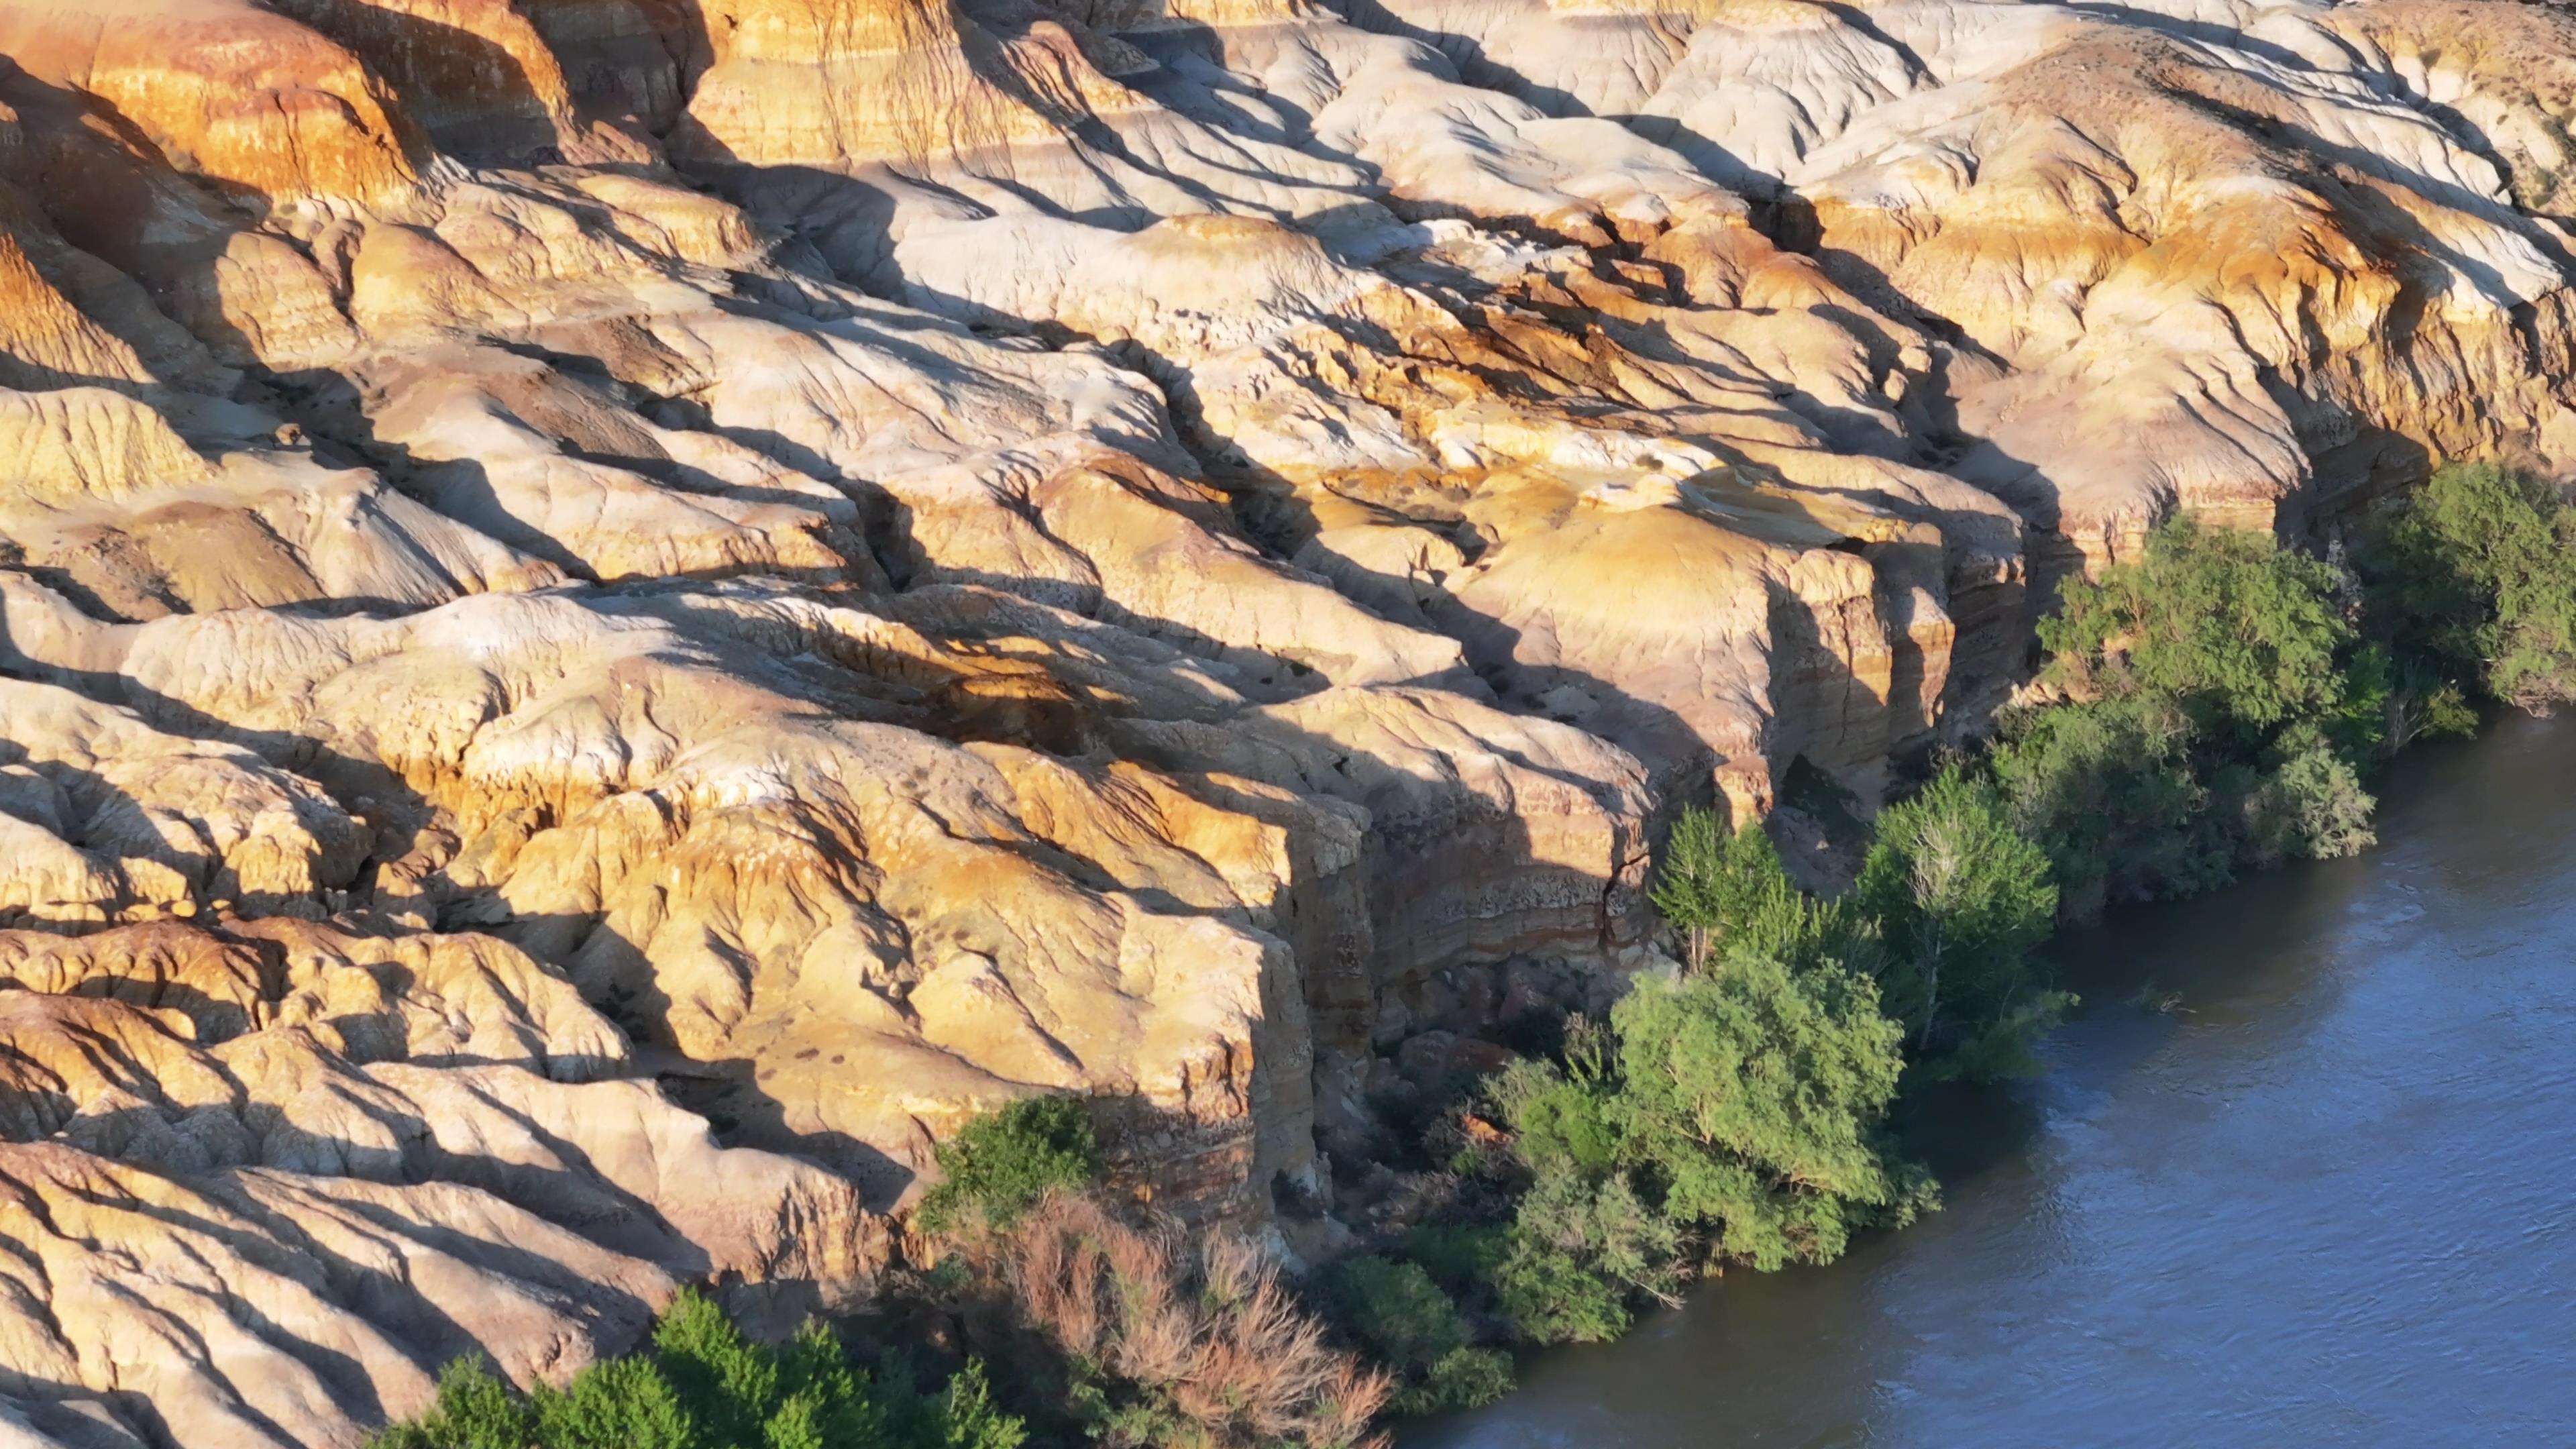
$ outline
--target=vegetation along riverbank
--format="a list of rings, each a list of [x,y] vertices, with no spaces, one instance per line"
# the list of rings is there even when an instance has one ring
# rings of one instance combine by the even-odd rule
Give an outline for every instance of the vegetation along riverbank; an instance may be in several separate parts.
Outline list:
[[[2481,704],[2543,709],[2576,698],[2576,512],[2556,486],[2499,467],[2451,467],[2328,559],[2182,516],[2154,532],[2141,553],[2069,583],[2038,633],[2046,661],[1980,751],[1941,760],[1878,818],[1843,890],[1803,891],[1769,835],[1694,808],[1675,820],[1653,886],[1679,969],[1643,977],[1602,1016],[1572,1015],[1426,1115],[1412,1145],[1420,1188],[1371,1243],[1295,1285],[1249,1244],[1144,1218],[1103,1191],[1101,1155],[1079,1103],[1035,1098],[974,1125],[940,1150],[946,1180],[915,1212],[916,1264],[866,1316],[767,1348],[747,1343],[704,1298],[683,1298],[644,1353],[590,1368],[566,1390],[523,1399],[469,1364],[450,1372],[437,1410],[382,1437],[383,1449],[897,1445],[1361,1445],[1385,1416],[1485,1403],[1510,1389],[1513,1346],[1607,1340],[1711,1271],[1831,1260],[1864,1228],[1901,1225],[1938,1204],[1938,1185],[1891,1140],[1887,1113],[1910,1083],[1998,1079],[2034,1070],[2031,1046],[2072,1000],[2050,982],[2043,946],[2054,928],[2120,902],[2186,895],[2285,860],[2345,855],[2371,844],[2372,770],[2415,739],[2473,729]]]

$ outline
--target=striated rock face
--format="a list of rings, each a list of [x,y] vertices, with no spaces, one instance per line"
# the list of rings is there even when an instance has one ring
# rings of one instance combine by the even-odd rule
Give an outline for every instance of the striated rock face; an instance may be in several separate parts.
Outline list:
[[[212,929],[174,923],[121,926],[82,936],[0,931],[0,1151],[0,1231],[11,1247],[0,1273],[13,1407],[35,1433],[67,1443],[350,1443],[361,1412],[405,1414],[427,1403],[441,1357],[479,1350],[520,1381],[574,1370],[601,1346],[632,1340],[682,1281],[856,1291],[885,1253],[884,1232],[849,1181],[801,1159],[715,1145],[705,1125],[630,1076],[628,1040],[552,972],[500,940],[463,935],[368,936],[282,917]]]
[[[1640,887],[1665,812],[1698,801],[1758,817],[1802,759],[1870,804],[1892,760],[1976,733],[2013,684],[2056,578],[2121,554],[2173,509],[2324,539],[2441,456],[2575,461],[2576,18],[2530,0],[2178,3],[1135,0],[0,0],[0,1316],[0,1435],[36,1445],[353,1446],[469,1349],[527,1382],[627,1348],[678,1283],[706,1282],[772,1323],[865,1293],[944,1133],[1023,1094],[1085,1095],[1134,1192],[1328,1253],[1335,1170],[1372,1136],[1372,1084],[1490,1058],[1489,1034],[1652,960]]]

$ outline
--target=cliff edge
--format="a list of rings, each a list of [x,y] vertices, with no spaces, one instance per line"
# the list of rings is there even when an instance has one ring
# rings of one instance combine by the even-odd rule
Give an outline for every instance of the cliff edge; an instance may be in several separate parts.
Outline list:
[[[347,1446],[426,1402],[439,1364],[476,1349],[522,1384],[627,1348],[684,1283],[781,1320],[864,1296],[941,1137],[975,1114],[1038,1091],[1090,1098],[1124,1186],[1180,1214],[1328,1252],[1385,1091],[1481,1051],[1478,1034],[1595,996],[1652,954],[1640,893],[1651,843],[1679,804],[1765,813],[1802,768],[1869,804],[1897,758],[1974,735],[2017,682],[2055,580],[2125,554],[2175,510],[2322,540],[2447,457],[2576,464],[2576,15],[2527,0],[1870,0],[0,0],[0,1320],[0,1438],[32,1445]]]

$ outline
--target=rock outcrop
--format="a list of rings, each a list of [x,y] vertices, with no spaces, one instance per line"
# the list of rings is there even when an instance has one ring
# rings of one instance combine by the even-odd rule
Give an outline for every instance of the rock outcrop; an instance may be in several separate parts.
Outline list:
[[[527,0],[0,0],[0,1315],[0,1433],[34,1445],[353,1446],[469,1349],[526,1383],[623,1349],[683,1282],[775,1323],[865,1294],[941,1137],[973,1114],[1038,1091],[1089,1099],[1130,1190],[1329,1252],[1337,1175],[1372,1138],[1375,1089],[1651,960],[1642,877],[1666,811],[1696,801],[1759,816],[1802,762],[1869,806],[1894,759],[1975,734],[2014,685],[2056,578],[2122,554],[2174,509],[2323,539],[2446,456],[2576,462],[2576,18],[2535,0],[1541,2],[1537,0]]]

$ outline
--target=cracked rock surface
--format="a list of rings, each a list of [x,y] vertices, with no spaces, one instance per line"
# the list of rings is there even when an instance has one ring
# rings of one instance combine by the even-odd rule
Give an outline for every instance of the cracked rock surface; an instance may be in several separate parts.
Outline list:
[[[2576,465],[2576,13],[2534,0],[1623,0],[0,0],[0,1440],[34,1446],[353,1447],[469,1350],[525,1383],[628,1348],[681,1283],[707,1283],[758,1324],[865,1296],[940,1138],[976,1112],[1043,1090],[1093,1099],[1123,1184],[1173,1211],[1329,1252],[1336,1159],[1366,1140],[1389,1061],[1476,1056],[1475,1034],[1650,958],[1645,861],[1667,811],[1700,800],[1758,816],[1802,761],[1867,804],[1897,757],[1974,735],[2011,688],[2054,581],[2127,552],[2175,509],[2320,540],[2452,456]]]

